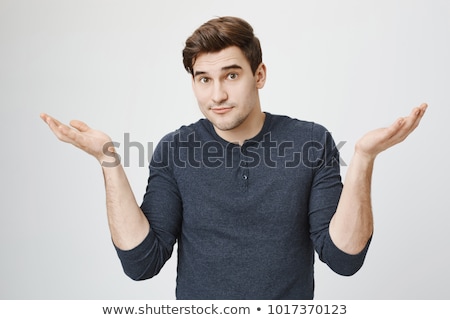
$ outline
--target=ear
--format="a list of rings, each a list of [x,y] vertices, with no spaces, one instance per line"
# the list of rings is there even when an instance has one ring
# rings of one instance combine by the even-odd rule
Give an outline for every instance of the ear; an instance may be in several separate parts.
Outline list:
[[[264,63],[261,63],[258,67],[255,73],[256,85],[257,89],[261,89],[263,88],[265,84],[267,71],[266,72],[266,67]]]

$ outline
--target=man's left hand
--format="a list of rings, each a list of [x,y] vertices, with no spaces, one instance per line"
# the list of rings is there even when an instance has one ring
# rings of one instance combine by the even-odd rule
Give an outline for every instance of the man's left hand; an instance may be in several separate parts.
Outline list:
[[[380,128],[367,133],[355,144],[355,153],[359,155],[367,158],[370,160],[374,160],[377,155],[381,152],[401,142],[407,138],[410,133],[412,133],[419,124],[427,108],[427,104],[423,103],[418,107],[414,108],[409,116],[400,118],[387,128]]]

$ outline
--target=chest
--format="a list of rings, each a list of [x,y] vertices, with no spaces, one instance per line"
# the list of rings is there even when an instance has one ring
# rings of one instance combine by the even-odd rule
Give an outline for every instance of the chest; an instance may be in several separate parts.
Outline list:
[[[205,228],[215,225],[251,227],[257,222],[266,225],[295,225],[307,221],[309,194],[312,181],[312,170],[303,164],[303,153],[293,145],[286,144],[270,144],[258,143],[241,146],[231,145],[225,146],[219,143],[212,142],[195,149],[186,149],[178,151],[180,162],[186,165],[175,168],[178,186],[183,200],[183,222],[186,227]]]

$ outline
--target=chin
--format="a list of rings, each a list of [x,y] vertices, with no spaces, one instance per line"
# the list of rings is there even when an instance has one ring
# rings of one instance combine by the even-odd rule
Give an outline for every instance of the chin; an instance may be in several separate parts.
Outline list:
[[[237,119],[233,121],[211,121],[216,128],[222,131],[229,131],[237,128],[243,123],[245,119]]]

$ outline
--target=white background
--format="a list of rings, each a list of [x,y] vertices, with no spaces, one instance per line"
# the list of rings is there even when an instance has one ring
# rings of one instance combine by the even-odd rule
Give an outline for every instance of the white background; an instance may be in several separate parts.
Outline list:
[[[349,163],[355,141],[368,130],[388,125],[424,101],[431,105],[419,128],[402,144],[381,154],[376,162],[373,181],[373,206],[375,214],[375,234],[364,266],[357,274],[349,278],[336,275],[320,262],[316,263],[316,299],[450,299],[449,201],[449,160],[447,124],[450,112],[450,2],[445,0],[365,1],[350,0],[294,1],[223,1],[201,0],[184,1],[50,0],[0,0],[0,135],[1,139],[0,264],[0,299],[175,299],[176,252],[156,278],[142,282],[133,282],[124,275],[110,239],[107,223],[101,169],[94,159],[69,145],[59,142],[39,118],[39,112],[46,112],[65,122],[77,118],[107,133],[123,146],[124,133],[129,133],[132,141],[157,143],[164,134],[201,117],[191,90],[190,79],[182,67],[181,54],[185,39],[202,23],[217,16],[228,15],[240,16],[251,23],[262,43],[264,60],[268,69],[268,81],[261,94],[264,111],[322,123],[331,131],[336,141],[348,141],[341,150],[343,160]],[[136,148],[131,148],[130,166],[125,168],[139,203],[144,195],[148,171],[146,165],[140,167]]]

